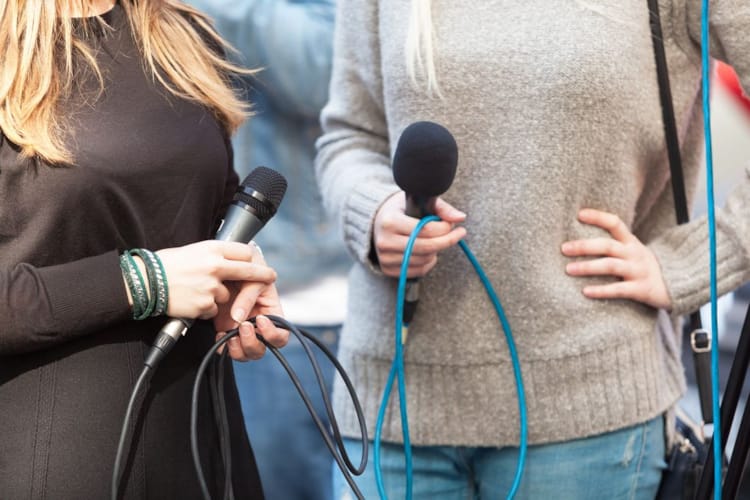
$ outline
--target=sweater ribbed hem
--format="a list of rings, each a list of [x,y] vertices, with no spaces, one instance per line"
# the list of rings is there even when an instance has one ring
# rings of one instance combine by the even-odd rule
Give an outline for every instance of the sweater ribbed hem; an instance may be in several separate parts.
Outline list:
[[[521,361],[527,406],[530,445],[555,442],[591,436],[637,424],[664,413],[678,401],[685,389],[684,375],[677,354],[664,349],[655,335],[641,337],[643,341],[561,359]],[[413,444],[424,446],[500,446],[517,445],[519,441],[519,419],[518,402],[511,363],[501,362],[497,364],[468,366],[406,365],[406,375],[410,436]],[[370,440],[374,436],[376,420],[391,361],[372,358],[365,353],[355,353],[343,346],[338,356],[352,380],[366,416]],[[360,434],[353,406],[338,380],[334,393],[336,412],[344,435],[355,437]],[[382,439],[391,442],[402,442],[397,390],[394,385],[390,404],[385,414]]]

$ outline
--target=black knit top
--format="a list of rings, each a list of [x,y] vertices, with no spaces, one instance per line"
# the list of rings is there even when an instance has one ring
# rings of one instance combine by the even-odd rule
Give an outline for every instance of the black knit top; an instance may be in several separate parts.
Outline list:
[[[122,8],[118,5],[104,17],[115,30],[98,30],[90,37],[105,79],[104,93],[97,95],[98,83],[82,69],[76,90],[61,103],[69,126],[65,137],[75,159],[72,166],[52,166],[20,156],[18,148],[0,134],[0,497],[12,499],[108,499],[115,453],[126,405],[147,350],[166,318],[132,321],[117,258],[123,249],[141,247],[156,250],[211,238],[237,184],[228,137],[209,110],[171,95],[148,75]],[[189,438],[190,394],[197,366],[215,337],[211,323],[198,321],[158,368],[152,379],[131,447],[124,478],[126,498],[201,498],[192,463]],[[229,366],[225,393],[232,430],[235,497],[256,499],[262,495]],[[217,493],[224,480],[208,393],[201,398],[200,434],[206,474]]]

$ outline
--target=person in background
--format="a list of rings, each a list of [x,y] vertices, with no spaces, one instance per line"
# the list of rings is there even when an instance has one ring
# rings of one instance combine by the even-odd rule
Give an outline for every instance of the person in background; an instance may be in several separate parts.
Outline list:
[[[706,217],[676,226],[647,2],[563,0],[521,2],[430,0],[350,0],[338,3],[330,100],[322,112],[323,135],[318,143],[317,170],[324,201],[336,217],[356,262],[350,275],[349,305],[338,353],[362,401],[371,437],[394,353],[393,317],[396,306],[396,284],[408,236],[419,222],[404,213],[404,194],[394,182],[391,161],[403,129],[415,122],[432,120],[453,133],[459,150],[456,180],[435,206],[441,221],[430,222],[416,240],[407,275],[422,278],[420,300],[404,349],[415,499],[503,499],[511,490],[519,454],[520,416],[511,360],[493,305],[456,242],[465,238],[498,292],[515,340],[525,387],[529,445],[525,470],[516,499],[653,499],[660,484],[665,456],[665,416],[686,390],[675,321],[710,300]],[[674,0],[662,3],[661,16],[689,198],[702,174],[703,127],[700,94],[701,1]],[[717,215],[718,291],[724,294],[750,280],[750,170],[746,170]],[[711,27],[713,56],[733,64],[746,91],[750,86],[750,3],[733,0],[711,1]],[[407,481],[398,400],[394,395],[385,411],[381,456],[387,497],[403,499]],[[335,384],[334,401],[345,436],[357,437],[359,430],[342,385]],[[358,481],[366,498],[378,498],[372,461]],[[348,489],[343,482],[334,497],[344,499]],[[350,454],[357,455],[357,441],[349,441]]]
[[[351,260],[323,207],[314,172],[315,141],[320,134],[319,113],[327,99],[332,57],[332,38],[335,5],[331,0],[189,0],[191,4],[209,15],[214,21],[216,29],[238,50],[237,58],[244,66],[261,68],[260,72],[244,80],[255,115],[240,129],[234,139],[236,168],[241,172],[263,164],[282,173],[289,180],[287,194],[272,222],[257,238],[267,261],[278,273],[277,286],[286,318],[314,334],[335,353],[346,306],[346,273],[351,265]],[[269,357],[255,363],[234,367],[247,429],[252,440],[265,492],[270,499],[331,499],[331,457],[312,419],[282,366],[275,358]],[[301,346],[293,336],[283,353],[301,377],[307,392],[313,396],[318,414],[328,424],[315,378]],[[331,363],[321,355],[316,355],[330,389],[333,372]]]
[[[153,372],[131,421],[131,441],[126,446],[117,498],[199,498],[201,494],[193,466],[190,442],[191,395],[199,363],[222,333],[240,325],[240,335],[229,340],[229,353],[236,361],[262,357],[265,350],[248,318],[257,316],[257,331],[274,346],[283,347],[289,335],[261,315],[282,313],[273,283],[277,275],[250,244],[212,240],[239,184],[233,168],[230,135],[247,116],[246,106],[229,83],[231,76],[248,72],[223,58],[223,42],[200,13],[180,3],[125,0],[0,1],[0,349],[0,497],[9,498],[110,499],[114,464],[128,401],[151,344],[169,316],[198,320]],[[231,488],[238,499],[264,497],[240,411],[230,363],[226,364],[224,395],[232,446]],[[224,489],[225,474],[208,389],[204,383],[198,406],[199,444],[208,490],[216,499]]]

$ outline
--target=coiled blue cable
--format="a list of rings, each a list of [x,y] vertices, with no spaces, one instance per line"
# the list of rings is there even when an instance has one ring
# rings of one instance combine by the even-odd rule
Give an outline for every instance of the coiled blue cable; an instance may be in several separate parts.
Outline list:
[[[387,500],[380,464],[380,445],[385,412],[389,401],[394,380],[398,377],[398,391],[405,459],[406,481],[406,500],[411,500],[413,487],[413,468],[408,425],[403,356],[403,307],[409,261],[417,235],[427,223],[440,220],[437,216],[432,215],[421,219],[411,234],[407,244],[401,269],[397,293],[395,328],[395,353],[384,391],[376,423],[373,451],[376,483],[381,500]],[[498,314],[506,339],[512,363],[518,398],[520,428],[519,455],[515,477],[507,498],[512,499],[520,486],[526,459],[528,429],[525,396],[519,360],[509,324],[497,295],[484,271],[463,239],[459,244],[481,280]]]
[[[710,83],[709,16],[709,0],[703,0],[701,15],[701,50],[702,72],[702,98],[704,121],[704,126],[706,161],[706,179],[709,246],[710,280],[711,319],[712,337],[711,367],[712,377],[712,410],[714,417],[713,442],[714,466],[714,500],[721,500],[722,466],[723,464],[720,422],[718,348],[717,274],[715,206],[714,196],[713,167],[710,103]]]

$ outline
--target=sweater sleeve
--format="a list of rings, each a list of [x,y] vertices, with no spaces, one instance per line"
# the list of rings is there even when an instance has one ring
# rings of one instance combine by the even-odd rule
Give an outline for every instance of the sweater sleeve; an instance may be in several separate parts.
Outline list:
[[[740,79],[742,87],[746,91],[750,90],[750,4],[745,0],[710,0],[709,9],[709,27],[711,55],[733,66]],[[701,0],[684,0],[686,4],[685,18],[688,24],[687,30],[697,54],[700,54],[702,4]]]
[[[707,217],[703,216],[671,230],[649,245],[658,258],[673,304],[673,314],[683,314],[697,309],[710,300],[708,264],[708,250],[709,246]],[[720,295],[731,291],[750,279],[750,165],[722,207],[716,209],[717,287]],[[710,7],[710,26],[712,55],[732,65],[737,72],[744,89],[750,89],[750,5],[744,0],[712,0]],[[693,46],[693,55],[699,54],[701,29],[701,2],[697,0],[685,0],[685,11],[676,13],[687,22],[687,33]]]
[[[39,268],[23,263],[10,268],[0,268],[0,356],[44,349],[86,334],[109,324],[129,319],[130,311],[119,265],[117,251],[107,253],[59,265]]]
[[[338,3],[334,41],[334,57],[329,99],[320,116],[323,133],[317,144],[316,172],[325,206],[338,222],[346,245],[355,258],[372,269],[368,256],[371,248],[372,224],[377,210],[388,197],[400,189],[395,185],[390,165],[390,153],[387,127],[383,105],[377,14],[379,2],[364,0],[349,0]]]

